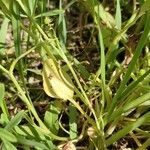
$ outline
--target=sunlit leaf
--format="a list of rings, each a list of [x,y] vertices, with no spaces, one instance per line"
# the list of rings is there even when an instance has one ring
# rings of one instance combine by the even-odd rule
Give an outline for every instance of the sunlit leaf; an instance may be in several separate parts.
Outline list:
[[[51,59],[47,59],[43,64],[43,85],[45,93],[51,97],[56,98],[60,98],[65,100],[70,99],[72,99],[74,93],[72,83],[70,78],[69,75],[60,68],[60,66]]]

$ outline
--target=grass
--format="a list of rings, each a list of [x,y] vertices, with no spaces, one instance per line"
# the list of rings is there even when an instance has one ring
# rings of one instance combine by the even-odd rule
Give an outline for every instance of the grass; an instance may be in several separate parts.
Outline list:
[[[0,6],[1,26],[0,31],[1,35],[0,40],[0,105],[1,109],[0,124],[0,139],[1,143],[0,147],[4,150],[17,149],[57,150],[58,149],[66,150],[73,149],[93,150],[118,149],[123,149],[127,148],[140,150],[149,148],[150,144],[150,114],[149,110],[150,92],[150,55],[149,51],[150,29],[150,1],[129,1],[117,0],[110,4],[106,0],[102,2],[95,0],[50,1],[24,0],[0,0]],[[122,141],[127,142],[122,145]]]

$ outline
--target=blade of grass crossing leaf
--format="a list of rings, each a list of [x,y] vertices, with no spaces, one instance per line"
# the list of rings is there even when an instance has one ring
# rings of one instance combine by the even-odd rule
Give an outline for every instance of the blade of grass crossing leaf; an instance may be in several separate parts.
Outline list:
[[[6,115],[8,120],[9,117],[9,113],[4,99],[5,89],[4,84],[0,83],[0,106],[2,110],[5,115],[5,117]]]
[[[116,10],[115,21],[118,29],[121,30],[121,24],[122,22],[121,17],[121,13],[120,0],[116,0]]]
[[[109,138],[106,140],[107,147],[108,146],[112,144],[129,133],[129,132],[134,130],[140,126],[144,123],[150,120],[150,112],[147,113],[138,119],[134,122],[127,125],[121,130],[114,134]]]
[[[9,20],[10,19],[4,18],[3,23],[2,23],[0,31],[0,35],[3,35],[1,36],[0,37],[0,54],[4,54],[5,49],[4,49],[6,37],[7,31]]]
[[[77,117],[78,113],[75,107],[71,105],[69,107],[69,121],[70,133],[70,137],[72,140],[76,138],[77,136]]]
[[[109,117],[115,107],[115,106],[117,102],[119,97],[121,99],[120,97],[122,93],[125,88],[126,84],[130,78],[131,73],[133,70],[138,58],[140,55],[142,51],[142,49],[144,46],[147,40],[147,37],[149,33],[150,29],[150,12],[149,12],[147,13],[146,14],[146,22],[145,26],[144,31],[137,46],[136,50],[130,64],[129,63],[128,69],[123,79],[123,80],[120,85],[119,89],[117,91],[116,95],[114,97],[109,109],[108,113],[108,117]]]

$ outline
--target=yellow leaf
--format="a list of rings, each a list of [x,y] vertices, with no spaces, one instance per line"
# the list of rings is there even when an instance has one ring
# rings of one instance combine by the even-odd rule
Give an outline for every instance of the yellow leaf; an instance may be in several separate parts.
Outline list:
[[[43,74],[42,72],[43,80],[43,87],[46,94],[51,97],[56,98],[60,98],[65,100],[70,99],[72,99],[74,94],[73,88],[73,84],[68,74],[63,70],[61,68],[58,64],[59,63],[55,62],[51,59],[48,59],[44,61],[43,66]]]

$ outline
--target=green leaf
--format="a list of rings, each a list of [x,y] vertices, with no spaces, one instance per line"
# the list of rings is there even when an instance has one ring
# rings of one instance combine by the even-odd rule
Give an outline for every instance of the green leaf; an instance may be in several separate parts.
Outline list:
[[[14,128],[17,134],[23,137],[25,137],[23,138],[30,140],[28,139],[33,139],[37,141],[43,141],[43,143],[45,142],[49,147],[50,150],[55,150],[56,148],[50,139],[51,138],[49,138],[44,135],[43,134],[40,130],[35,130],[37,129],[29,125],[21,125],[19,126],[15,126]],[[25,147],[25,145],[31,145],[29,144],[25,144],[24,142],[26,141],[23,141]],[[21,143],[23,142],[21,141],[20,141]]]
[[[35,19],[41,17],[42,15],[42,17],[55,16],[61,14],[65,13],[64,12],[64,10],[58,9],[60,10],[54,9],[56,10],[52,10],[48,12],[42,13],[39,15],[35,16]]]
[[[28,139],[33,139],[46,141],[47,140],[45,136],[41,131],[36,129],[36,128],[29,125],[18,125],[20,126],[15,126],[14,128],[17,134],[18,134]]]
[[[148,93],[147,93],[131,101],[128,101],[122,106],[118,109],[112,113],[111,118],[109,118],[109,122],[110,121],[114,119],[124,113],[134,108],[136,108],[141,104],[149,100],[150,98],[150,92]]]
[[[11,142],[17,142],[17,138],[10,132],[5,129],[0,128],[0,138],[3,139],[4,139]]]
[[[75,107],[71,105],[69,107],[69,120],[70,134],[70,138],[73,139],[77,138],[77,119],[78,113]]]
[[[24,11],[27,16],[31,17],[31,14],[30,9],[28,3],[28,1],[26,0],[16,0],[20,6],[19,8],[20,8]]]
[[[112,113],[119,99],[120,101],[121,99],[120,97],[126,86],[126,84],[130,78],[130,76],[134,68],[138,58],[139,58],[140,55],[144,46],[145,46],[147,39],[150,29],[150,13],[147,13],[146,16],[147,18],[144,31],[141,37],[139,42],[138,43],[136,50],[132,59],[129,65],[126,73],[122,81],[118,90],[117,91],[116,95],[115,95],[109,108],[108,116],[109,118]]]
[[[59,39],[62,45],[65,45],[66,43],[67,35],[66,22],[65,18],[65,14],[63,13],[64,14],[59,14],[58,23],[58,33]],[[60,0],[59,4],[59,8],[61,11],[62,7],[62,0]]]
[[[18,113],[17,112],[17,116],[16,114],[15,117],[10,120],[10,121],[5,128],[5,129],[10,130],[14,128],[14,127],[20,123],[25,114],[25,112],[26,111],[22,110]]]
[[[60,102],[58,101],[56,101],[52,103],[51,102],[50,109],[49,111],[46,111],[44,118],[44,122],[46,125],[50,130],[51,131],[55,134],[57,134],[59,129],[59,123],[58,119],[60,119],[58,117],[60,113],[60,109],[59,108]]]
[[[81,62],[79,62],[75,57],[74,59],[75,67],[76,67],[79,73],[81,73],[82,76],[86,79],[88,79],[90,77],[90,73],[88,71],[85,67],[85,66],[82,65]]]
[[[40,148],[44,150],[49,150],[49,148],[43,143],[41,142],[43,141],[38,141],[38,142],[34,140],[30,139],[31,140],[26,139],[22,136],[17,136],[18,143],[19,143],[23,145],[31,146],[35,148]]]
[[[107,147],[108,146],[112,144],[129,133],[130,132],[134,130],[140,126],[144,123],[150,120],[150,112],[147,113],[135,121],[135,122],[127,124],[128,125],[124,126],[124,128],[119,131],[118,132],[113,134],[111,137],[106,140]]]
[[[135,108],[141,104],[149,100],[150,98],[150,92],[148,93],[147,93],[141,96],[136,99],[131,101],[132,102],[128,102],[124,105],[123,110],[126,111],[130,109]]]
[[[12,3],[12,1],[8,0],[0,0],[0,3],[1,9],[5,16],[6,15],[9,19],[11,15],[10,7]]]
[[[129,85],[123,92],[121,96],[122,98],[129,95],[132,91],[133,93],[134,88],[137,87],[138,84],[146,79],[146,76],[147,78],[150,73],[150,70],[149,70],[146,72],[140,77],[136,80],[134,81],[130,84]],[[148,82],[147,80],[146,82]]]
[[[31,16],[32,16],[35,10],[35,8],[36,0],[28,0],[28,4],[30,11]]]
[[[43,84],[44,90],[48,96],[55,98],[58,98],[66,100],[68,99],[72,99],[74,94],[73,88],[72,84],[73,85],[71,80],[69,76],[66,72],[63,71],[58,64],[51,59],[48,59],[43,62]]]
[[[17,150],[17,148],[12,144],[8,141],[3,139],[2,140],[4,144],[2,149],[9,150]]]
[[[1,26],[0,33],[0,35],[4,35],[2,36],[0,36],[0,55],[3,54],[4,55],[5,50],[4,46],[5,48],[5,43],[7,31],[9,20],[10,19],[4,18],[3,22]]]
[[[120,0],[115,0],[117,1],[116,10],[115,20],[117,28],[120,30],[121,30],[121,22],[122,24],[121,15],[121,11],[120,4]]]
[[[49,147],[49,150],[57,150],[57,148],[53,143],[52,141],[48,140],[47,139],[46,143]]]
[[[9,121],[9,120],[6,114],[2,113],[0,116],[0,125],[1,123],[4,127]]]
[[[150,10],[150,1],[148,0],[146,0],[144,4],[142,6],[139,13],[141,15],[143,15],[145,12]]]
[[[9,113],[4,99],[5,91],[5,89],[4,84],[0,83],[0,106],[5,116],[6,117],[8,117],[5,119],[10,120],[8,119],[9,117]]]

